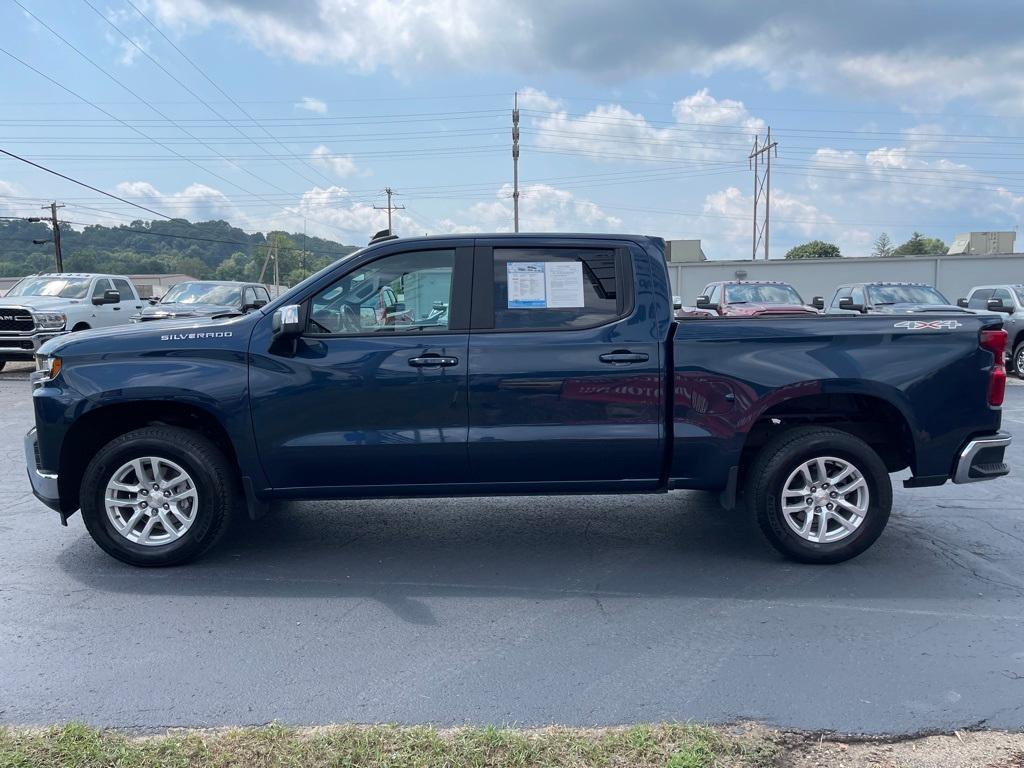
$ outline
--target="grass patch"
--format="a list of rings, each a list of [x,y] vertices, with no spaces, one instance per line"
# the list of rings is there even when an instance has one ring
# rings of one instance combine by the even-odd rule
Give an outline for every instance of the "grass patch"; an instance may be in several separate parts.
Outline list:
[[[0,728],[0,768],[197,768],[533,768],[666,768],[710,768],[738,766],[757,768],[773,765],[780,750],[767,734],[734,734],[706,727],[678,724],[598,729],[549,728],[534,730],[483,728],[436,729],[427,727],[372,726],[338,726],[304,729],[277,726],[206,731],[186,730],[141,737],[74,724],[44,729]]]

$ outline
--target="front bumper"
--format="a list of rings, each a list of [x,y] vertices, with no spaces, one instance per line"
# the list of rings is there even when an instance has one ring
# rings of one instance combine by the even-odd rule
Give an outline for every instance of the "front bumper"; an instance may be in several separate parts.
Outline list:
[[[1010,470],[1009,466],[1004,460],[1004,454],[1012,439],[1008,433],[1000,432],[994,435],[972,439],[960,450],[952,478],[954,483],[968,483],[994,479],[1007,475]]]
[[[36,428],[33,427],[24,437],[24,446],[26,466],[33,493],[39,500],[55,511],[60,511],[60,502],[58,486],[58,474],[45,471],[39,467],[39,454]]]
[[[68,331],[38,331],[30,334],[0,333],[0,360],[5,361],[22,360],[29,361],[33,360],[36,352],[45,342],[53,338],[66,334]]]

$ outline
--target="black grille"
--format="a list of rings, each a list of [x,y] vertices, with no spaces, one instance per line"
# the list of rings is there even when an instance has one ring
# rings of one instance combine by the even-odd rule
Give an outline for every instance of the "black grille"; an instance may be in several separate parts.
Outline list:
[[[26,310],[22,308],[10,308],[0,307],[0,331],[15,331],[19,332],[30,331],[34,330],[34,321],[30,313]]]
[[[29,351],[33,350],[33,343],[31,339],[20,339],[7,337],[9,338],[0,338],[0,348],[7,350],[16,349],[20,349]]]

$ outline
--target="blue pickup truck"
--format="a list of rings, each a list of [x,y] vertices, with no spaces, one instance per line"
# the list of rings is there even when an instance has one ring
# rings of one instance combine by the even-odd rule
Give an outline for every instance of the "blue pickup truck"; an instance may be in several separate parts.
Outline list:
[[[370,245],[317,273],[265,307],[233,319],[172,321],[85,332],[52,340],[40,350],[32,391],[36,424],[24,441],[33,493],[65,520],[79,508],[94,541],[113,557],[140,566],[172,565],[194,559],[214,545],[232,517],[260,517],[277,499],[667,492],[678,488],[718,491],[724,508],[746,506],[776,549],[799,562],[834,563],[856,556],[877,540],[888,520],[892,499],[890,474],[909,468],[908,487],[974,482],[1007,474],[1004,453],[1011,437],[1000,431],[1006,334],[997,315],[708,317],[675,319],[662,240],[643,236],[579,235],[469,235],[462,237],[395,239]]]

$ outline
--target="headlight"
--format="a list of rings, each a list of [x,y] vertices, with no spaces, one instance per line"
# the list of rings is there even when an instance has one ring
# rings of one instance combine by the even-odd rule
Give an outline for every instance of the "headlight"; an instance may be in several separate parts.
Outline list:
[[[31,377],[34,384],[52,380],[58,375],[61,369],[62,362],[60,357],[53,356],[49,357],[38,355],[36,357],[37,370]]]
[[[66,316],[62,313],[33,313],[36,327],[41,330],[60,330],[64,328],[66,324]]]

